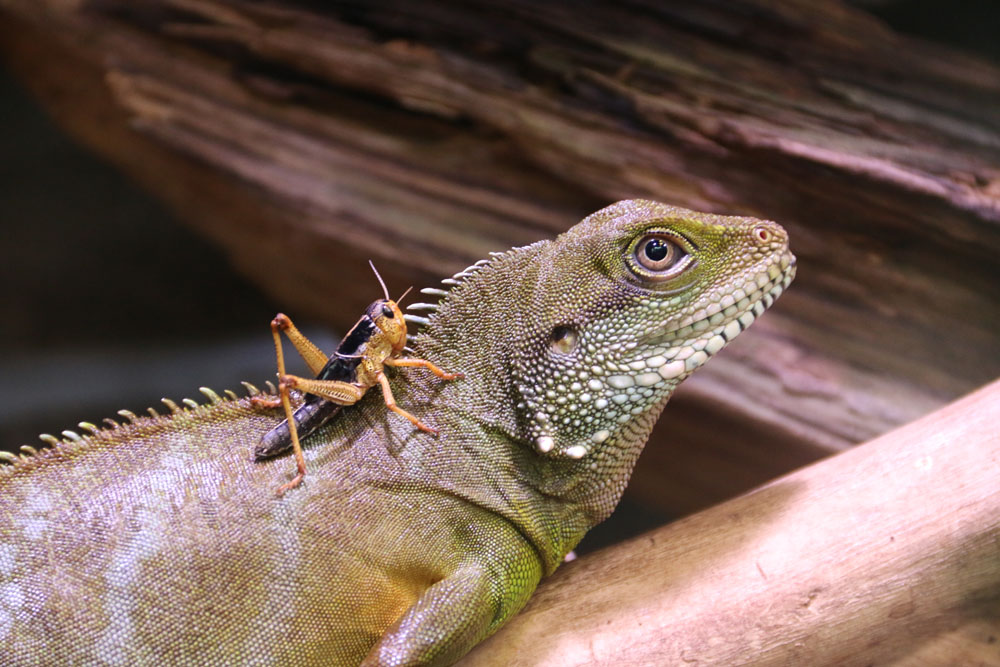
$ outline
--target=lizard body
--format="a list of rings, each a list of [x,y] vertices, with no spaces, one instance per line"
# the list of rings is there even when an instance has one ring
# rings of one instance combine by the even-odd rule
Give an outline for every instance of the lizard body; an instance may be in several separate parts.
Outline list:
[[[398,401],[440,428],[438,439],[387,413],[381,396],[367,394],[303,443],[310,473],[303,484],[279,499],[272,493],[290,474],[284,457],[255,464],[250,453],[278,417],[251,407],[249,399],[224,400],[158,417],[144,418],[62,443],[0,470],[0,660],[16,664],[449,664],[521,609],[542,576],[551,573],[588,530],[612,512],[654,422],[675,386],[754,320],[792,280],[795,267],[784,230],[773,222],[697,213],[647,201],[622,201],[594,214],[556,239],[501,253],[464,271],[441,299],[414,340],[415,354],[466,374],[464,379],[446,383],[417,374],[392,384]]]

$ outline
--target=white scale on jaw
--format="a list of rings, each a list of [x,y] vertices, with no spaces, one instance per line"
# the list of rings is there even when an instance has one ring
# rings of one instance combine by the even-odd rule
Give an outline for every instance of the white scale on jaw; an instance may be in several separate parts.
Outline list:
[[[613,436],[608,424],[626,424],[672,389],[744,330],[764,312],[792,281],[793,272],[783,273],[789,265],[783,256],[781,266],[773,264],[739,288],[678,321],[668,323],[668,333],[641,344],[634,343],[600,344],[603,335],[596,336],[598,344],[581,342],[589,369],[562,369],[542,386],[520,387],[524,399],[518,407],[531,409],[535,448],[541,454],[581,460],[595,447]],[[616,350],[620,353],[638,350],[639,356],[610,360],[609,354],[595,353],[597,349]],[[572,434],[574,443],[560,447],[554,433],[561,426]]]

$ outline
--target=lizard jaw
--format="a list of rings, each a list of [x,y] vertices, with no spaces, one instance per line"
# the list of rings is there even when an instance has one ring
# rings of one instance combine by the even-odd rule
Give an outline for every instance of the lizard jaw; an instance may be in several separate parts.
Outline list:
[[[669,395],[670,391],[752,323],[783,293],[795,275],[795,259],[789,252],[778,263],[784,267],[775,272],[767,269],[755,274],[734,295],[744,292],[732,306],[734,310],[727,313],[728,307],[710,315],[699,310],[701,318],[686,317],[684,327],[652,336],[633,347],[631,359],[606,360],[603,368],[593,367],[591,376],[584,388],[582,381],[576,400],[567,395],[567,403],[573,406],[571,412],[598,414],[608,410],[618,413],[613,417],[597,418],[588,432],[561,445],[553,429],[560,421],[560,416],[539,411],[533,415],[538,430],[531,437],[533,448],[543,456],[578,460],[589,456],[607,440],[613,440],[616,432],[635,417],[635,413],[625,409],[633,405],[645,412],[649,404],[657,402],[657,396]],[[633,394],[640,394],[646,399],[632,404]],[[522,410],[528,407],[527,401],[517,406]],[[744,294],[753,284],[750,295]]]
[[[667,362],[657,368],[663,379],[680,381],[700,366],[748,327],[773,304],[793,280],[796,272],[796,259],[787,251],[776,263],[753,275],[731,293],[679,320],[666,323],[667,331],[654,334],[639,343],[637,357],[663,357]],[[668,347],[661,355],[649,355],[647,350]]]

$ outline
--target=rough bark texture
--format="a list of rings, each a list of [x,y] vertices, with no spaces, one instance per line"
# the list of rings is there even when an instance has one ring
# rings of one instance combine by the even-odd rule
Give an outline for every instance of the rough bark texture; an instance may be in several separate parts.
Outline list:
[[[0,0],[5,15],[0,42],[9,64],[72,132],[123,166],[229,252],[235,264],[295,313],[317,315],[347,326],[376,292],[362,258],[373,257],[393,284],[426,284],[495,250],[553,235],[612,199],[645,196],[699,209],[770,217],[789,227],[800,268],[798,280],[773,311],[682,390],[659,427],[632,492],[670,512],[689,511],[905,422],[1000,374],[1000,300],[996,296],[1000,265],[1000,71],[986,63],[893,34],[872,18],[834,2],[777,1],[572,3],[430,2],[337,3],[212,0]]]
[[[463,666],[676,665],[798,665],[847,667],[873,665],[1000,665],[1000,441],[994,433],[1000,417],[1000,380],[966,398],[876,440],[772,482],[761,489],[570,564],[545,581],[525,609],[498,634],[475,649]]]

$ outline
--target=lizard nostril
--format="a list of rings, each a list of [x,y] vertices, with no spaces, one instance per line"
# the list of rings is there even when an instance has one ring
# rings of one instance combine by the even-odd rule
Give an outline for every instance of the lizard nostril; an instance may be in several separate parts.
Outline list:
[[[563,325],[558,325],[552,331],[550,337],[552,349],[557,352],[565,354],[571,353],[576,348],[578,341],[578,336],[577,332],[574,328]]]
[[[753,231],[753,234],[758,241],[766,243],[770,241],[773,237],[772,232],[765,227],[761,226],[756,226]]]

